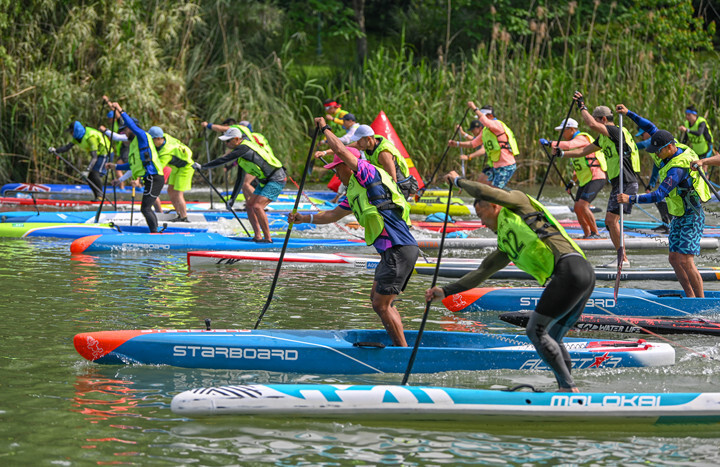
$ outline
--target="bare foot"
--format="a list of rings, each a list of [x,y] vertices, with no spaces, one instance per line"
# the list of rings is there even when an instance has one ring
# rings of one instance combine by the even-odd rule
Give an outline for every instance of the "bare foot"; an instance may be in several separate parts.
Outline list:
[[[573,387],[571,388],[559,388],[557,392],[580,393],[578,392],[580,392],[578,388],[577,387]]]

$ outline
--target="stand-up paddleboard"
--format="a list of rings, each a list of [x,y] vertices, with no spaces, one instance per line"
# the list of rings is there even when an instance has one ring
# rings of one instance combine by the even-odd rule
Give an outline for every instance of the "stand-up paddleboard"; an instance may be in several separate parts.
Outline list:
[[[612,314],[626,316],[642,316],[646,317],[661,316],[683,317],[692,315],[708,313],[720,313],[720,291],[705,291],[705,298],[687,298],[682,290],[651,290],[619,288],[617,301],[614,297],[614,289],[596,287],[586,305],[585,312],[601,315],[606,313],[602,309],[606,309]],[[446,297],[442,301],[448,310],[455,312],[503,311],[530,311],[535,309],[540,298],[545,289],[541,287],[487,287],[483,288],[475,288]]]
[[[625,239],[625,249],[667,249],[669,244],[667,237],[655,236],[639,237]],[[444,248],[488,248],[497,246],[497,240],[494,238],[445,238]],[[580,248],[586,251],[595,250],[616,250],[610,239],[574,239]],[[441,238],[433,238],[431,239],[417,239],[420,248],[439,248]],[[703,249],[717,249],[719,244],[717,238],[709,238],[705,237],[700,240],[700,247]]]
[[[274,238],[274,243],[257,243],[247,237],[228,237],[215,233],[207,232],[203,233],[172,233],[144,234],[122,233],[115,235],[94,235],[76,239],[71,245],[71,252],[75,254],[109,252],[169,251],[206,250],[210,248],[217,250],[242,250],[282,248],[285,238]],[[334,247],[341,248],[364,246],[365,242],[335,239],[289,238],[288,248]]]
[[[0,223],[0,237],[24,238],[29,237],[40,237],[55,238],[76,239],[93,235],[116,235],[123,232],[130,233],[145,233],[149,234],[149,228],[145,225],[120,227],[112,223],[90,224],[85,224],[71,223],[67,224],[59,223]],[[164,230],[169,233],[197,233],[206,232],[207,229],[167,226]]]
[[[0,196],[9,196],[18,193],[26,192],[62,194],[82,194],[90,196],[94,195],[93,190],[87,185],[79,184],[75,185],[71,184],[39,184],[17,183],[9,183],[0,187]],[[132,194],[132,189],[129,185],[123,188],[115,187],[114,192],[120,194]],[[108,186],[107,191],[113,193],[113,188]],[[168,192],[164,187],[162,193],[164,194]]]
[[[131,364],[168,365],[193,368],[260,370],[297,373],[336,374],[400,373],[405,371],[413,347],[394,347],[385,330],[130,330],[126,331],[104,331],[79,334],[74,337],[75,348],[85,359],[105,364]],[[498,369],[548,369],[525,335],[425,331],[413,368],[413,372],[424,373],[464,370],[472,371]],[[576,369],[659,366],[675,364],[675,351],[669,344],[649,343],[643,340],[623,341],[566,338],[564,342]],[[408,343],[415,342],[417,331],[405,331]]]
[[[175,395],[170,406],[173,412],[187,416],[232,414],[280,417],[339,418],[344,422],[370,418],[391,421],[414,419],[445,421],[471,420],[495,423],[512,421],[548,423],[558,421],[589,421],[595,426],[602,424],[610,429],[617,429],[617,421],[656,424],[670,423],[675,424],[720,423],[720,393],[546,393],[512,392],[495,390],[387,385],[272,384],[211,387],[194,389]]]
[[[278,417],[341,418],[344,422],[367,418],[391,421],[414,419],[444,421],[470,420],[497,423],[514,421],[543,423],[563,421],[586,421],[612,429],[617,429],[617,423],[670,424],[716,424],[720,422],[720,393],[594,393],[514,392],[483,389],[468,389],[419,386],[367,385],[363,386],[312,384],[254,384],[243,386],[225,386],[194,389],[175,395],[170,406],[173,412],[187,416],[210,415],[254,415]]]
[[[285,253],[282,264],[290,266],[308,266],[339,267],[373,271],[381,261],[378,255],[370,256],[324,253]],[[208,266],[243,264],[252,263],[269,263],[276,264],[280,257],[280,253],[272,252],[245,252],[223,251],[194,251],[187,253],[187,260],[189,268]]]
[[[629,316],[615,316],[583,314],[573,328],[577,330],[626,333],[677,334],[695,334],[720,336],[720,322],[708,321],[701,319],[665,317],[651,318],[641,318]],[[529,319],[530,312],[508,312],[499,315],[500,320],[525,328]]]
[[[629,268],[622,271],[621,276],[622,281],[635,280],[678,281],[675,272],[670,268]],[[472,265],[468,262],[445,261],[439,266],[439,276],[450,278],[459,278],[470,272],[476,270],[481,260],[476,260]],[[513,266],[509,266],[491,275],[491,279],[535,280],[531,275]],[[617,273],[616,269],[595,267],[596,280],[605,281],[615,281]],[[720,268],[702,268],[697,270],[704,281],[720,281]],[[435,263],[417,262],[415,269],[417,273],[425,275],[433,275],[436,267]]]

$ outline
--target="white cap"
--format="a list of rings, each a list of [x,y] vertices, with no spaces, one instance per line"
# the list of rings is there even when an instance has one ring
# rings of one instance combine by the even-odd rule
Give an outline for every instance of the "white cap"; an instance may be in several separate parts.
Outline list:
[[[368,125],[363,124],[358,127],[353,135],[350,139],[350,142],[354,142],[359,140],[364,137],[372,136],[376,135],[375,134],[374,130]]]
[[[567,121],[567,125],[565,119],[561,122],[559,126],[555,128],[555,131],[559,131],[563,130],[563,127],[572,128],[578,129],[578,122],[572,118],[568,118]]]
[[[233,127],[230,127],[224,134],[219,137],[220,140],[225,141],[235,138],[243,138],[244,136],[242,132],[237,128]]]

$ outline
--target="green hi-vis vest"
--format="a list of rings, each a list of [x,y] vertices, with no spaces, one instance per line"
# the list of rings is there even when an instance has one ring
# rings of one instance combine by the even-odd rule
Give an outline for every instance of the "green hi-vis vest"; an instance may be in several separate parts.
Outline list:
[[[109,153],[110,147],[110,141],[103,133],[96,129],[85,126],[86,132],[82,139],[78,144],[80,148],[88,152],[96,151],[98,156],[105,156]]]
[[[236,128],[240,130],[248,139],[255,142],[262,147],[273,156],[275,155],[267,140],[262,134],[250,131],[249,128],[243,125],[231,125],[232,128]]]
[[[582,158],[571,158],[572,164],[578,179],[579,185],[583,186],[592,180],[593,173],[592,175],[591,167],[600,167],[605,173],[607,170],[607,165],[603,151],[597,151]],[[579,135],[586,137],[590,143],[594,140],[592,138],[587,132],[580,132]]]
[[[500,158],[501,153],[501,149],[507,149],[511,151],[513,156],[517,156],[519,153],[517,142],[513,132],[504,122],[497,120],[501,124],[504,130],[504,134],[508,136],[508,143],[500,143],[496,135],[486,127],[483,128],[482,133],[482,142],[489,160],[496,163]]]
[[[689,129],[687,134],[689,146],[692,148],[695,153],[701,156],[705,156],[710,149],[708,143],[703,134],[697,135],[692,135],[689,131],[697,131],[701,123],[705,123],[710,137],[710,143],[713,143],[713,137],[708,124],[705,118],[698,116],[698,117],[694,124],[690,126],[688,121],[685,121],[685,126]]]
[[[382,168],[382,166],[379,162],[379,156],[381,152],[386,151],[392,154],[395,163],[396,175],[398,181],[406,178],[410,176],[409,168],[405,159],[394,145],[387,138],[380,135],[374,135],[374,138],[379,139],[380,143],[375,148],[372,152],[366,150],[365,152],[368,157],[368,161],[372,163],[375,167]]]
[[[555,259],[551,249],[542,239],[555,235],[561,235],[572,245],[574,249],[584,257],[584,253],[579,247],[568,235],[563,228],[543,205],[530,196],[526,194],[534,208],[538,211],[522,216],[522,217],[506,208],[502,208],[498,217],[498,228],[497,235],[498,249],[504,252],[515,265],[535,278],[543,286],[554,270]],[[544,218],[545,223],[541,228],[533,229],[530,225]],[[546,228],[551,226],[555,227],[559,232],[549,233]]]
[[[143,161],[140,154],[138,139],[136,136],[130,143],[128,154],[129,163],[133,178],[143,177],[146,173],[145,165],[154,164],[158,174],[163,175],[163,166],[160,161],[157,151],[153,143],[152,137],[146,132],[146,137],[149,144],[149,149],[151,153],[151,161]]]
[[[167,134],[164,135],[165,143],[158,151],[159,160],[162,166],[169,166],[177,168],[181,168],[193,164],[192,154],[192,150],[187,146],[177,139]]]
[[[115,154],[116,159],[120,156],[123,142],[122,141],[118,141],[113,144],[113,148],[112,148]],[[114,120],[114,121],[112,134],[115,135],[119,134],[119,124],[117,119]]]
[[[276,169],[268,173],[264,173],[262,169],[256,164],[241,157],[237,159],[238,165],[247,173],[256,177],[261,185],[265,184],[274,171],[282,167],[282,163],[272,154],[253,140],[247,139],[243,139],[241,144],[246,146],[253,150],[271,166]]]
[[[607,136],[603,134],[599,136],[595,144],[602,148],[606,161],[608,178],[611,180],[619,176],[619,163],[617,147],[613,141]],[[639,174],[640,170],[640,164],[639,151],[630,133],[625,126],[623,129],[623,143],[624,147],[629,147],[631,151],[631,165],[634,172]]]
[[[391,176],[383,168],[376,168],[381,178],[381,183],[385,189],[386,197],[376,199],[384,199],[385,201],[377,205],[371,203],[366,188],[361,186],[354,175],[350,178],[346,195],[352,211],[359,223],[364,227],[366,244],[371,246],[384,230],[385,226],[383,218],[379,211],[389,209],[402,209],[402,217],[408,226],[412,225],[409,218],[410,212],[410,207]]]
[[[681,144],[677,144],[677,148],[684,149],[684,152],[675,156],[667,162],[659,171],[659,179],[663,181],[668,172],[671,168],[678,167],[686,169],[692,179],[693,190],[675,188],[670,192],[666,198],[667,205],[669,213],[674,216],[680,216],[684,215],[686,211],[684,201],[684,197],[697,195],[702,202],[706,202],[710,199],[711,195],[710,189],[707,183],[703,180],[698,171],[691,170],[690,165],[693,161],[699,159],[698,155],[689,147]]]

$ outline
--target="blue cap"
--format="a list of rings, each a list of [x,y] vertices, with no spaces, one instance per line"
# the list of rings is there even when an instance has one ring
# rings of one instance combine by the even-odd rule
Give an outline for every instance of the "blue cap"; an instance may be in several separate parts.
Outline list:
[[[108,112],[107,117],[109,119],[113,119],[115,115],[115,112],[111,110],[111,111]]]
[[[633,136],[637,137],[642,136],[645,132],[645,130],[641,129]]]
[[[81,141],[83,138],[86,132],[85,128],[79,121],[75,121],[73,125],[73,136],[76,140]]]
[[[342,120],[347,121],[345,120],[355,121],[357,121],[356,120],[355,116],[351,113],[346,113],[342,118]]]
[[[148,131],[149,135],[153,138],[160,138],[164,137],[164,134],[163,129],[157,126],[152,126]]]

